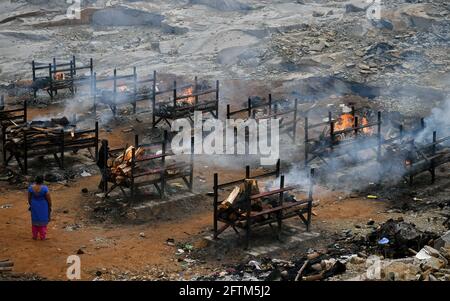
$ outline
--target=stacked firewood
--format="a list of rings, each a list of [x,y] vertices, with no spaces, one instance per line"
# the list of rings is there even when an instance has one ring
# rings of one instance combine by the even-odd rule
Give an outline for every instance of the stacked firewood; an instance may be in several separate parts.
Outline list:
[[[2,109],[0,104],[0,122],[2,126],[18,125],[13,121],[14,117],[14,114],[9,112],[4,112],[4,105]]]
[[[251,179],[246,179],[240,186],[236,186],[225,200],[219,205],[218,210],[219,217],[225,220],[232,221],[238,220],[240,216],[245,216],[247,211],[248,201],[246,203],[246,197],[249,196],[260,194],[260,189],[257,180]],[[251,200],[251,212],[260,212],[267,209],[271,209],[278,206],[279,200],[277,195],[274,195],[254,200]],[[294,195],[286,195],[284,199],[286,201],[296,201]],[[263,216],[260,218],[269,218],[269,216]],[[250,191],[246,193],[246,186]]]
[[[250,190],[249,195],[259,194],[259,188],[257,180],[246,179],[244,183],[239,186],[235,186],[234,188],[227,198],[219,205],[218,209],[219,217],[231,221],[236,221],[241,215],[245,214],[247,208],[246,199],[247,194],[246,191],[246,186]],[[253,207],[259,207],[259,203],[257,205],[255,200],[252,204],[252,209],[258,209]]]
[[[112,159],[108,162],[108,166],[110,166],[110,174],[113,181],[118,184],[124,183],[131,175],[132,165],[132,153],[135,149],[135,159],[138,160],[144,155],[144,149],[140,147],[136,149],[135,147],[131,146],[127,148],[122,154],[117,157]]]
[[[33,141],[33,146],[39,145],[44,146],[48,145],[49,147],[58,146],[61,142],[61,135],[63,135],[64,143],[70,143],[73,147],[73,142],[79,139],[82,140],[88,138],[92,138],[92,134],[77,134],[75,131],[75,127],[68,127],[69,121],[65,118],[55,119],[47,121],[33,121],[30,125],[24,126],[17,126],[9,128],[8,132],[7,132],[6,147],[9,151],[15,152],[19,152],[23,149],[25,138],[25,134],[28,141]]]

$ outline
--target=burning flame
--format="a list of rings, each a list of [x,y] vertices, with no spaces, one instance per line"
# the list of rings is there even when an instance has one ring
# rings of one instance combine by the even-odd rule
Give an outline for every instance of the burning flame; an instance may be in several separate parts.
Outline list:
[[[355,117],[350,113],[346,113],[341,115],[338,119],[335,124],[334,130],[336,131],[340,131],[348,129],[355,127]],[[367,127],[362,129],[362,132],[367,135],[372,135],[373,133],[373,128],[369,127]],[[369,123],[367,118],[362,116],[361,121],[361,125],[366,127]]]
[[[368,128],[363,128],[363,133],[367,135],[372,135],[374,130],[372,127],[366,127]],[[365,126],[369,124],[369,123],[366,117],[363,117],[361,122],[363,126]]]
[[[54,79],[57,80],[64,80],[65,78],[65,74],[61,72],[56,72],[54,76]]]
[[[340,131],[351,128],[354,126],[354,116],[351,114],[348,113],[341,115],[336,122],[334,130],[336,131]]]
[[[188,103],[186,104],[193,105],[195,102],[195,98],[194,96],[190,96],[190,97],[183,99],[183,102]],[[194,92],[193,86],[184,90],[182,95],[185,96],[192,95]]]
[[[121,93],[127,92],[129,91],[128,87],[126,85],[122,85],[118,87],[119,92],[123,92]]]

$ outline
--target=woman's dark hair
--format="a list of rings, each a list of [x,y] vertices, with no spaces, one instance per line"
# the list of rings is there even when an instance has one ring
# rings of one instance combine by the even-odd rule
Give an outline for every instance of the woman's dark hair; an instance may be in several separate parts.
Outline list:
[[[43,177],[39,175],[40,176],[36,176],[35,179],[35,183],[39,185],[42,184],[43,184],[44,180],[44,179]]]

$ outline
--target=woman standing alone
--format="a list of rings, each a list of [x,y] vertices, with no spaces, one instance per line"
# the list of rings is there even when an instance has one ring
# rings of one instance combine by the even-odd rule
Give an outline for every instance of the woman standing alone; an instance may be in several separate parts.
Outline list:
[[[32,223],[32,238],[37,241],[38,233],[41,240],[45,240],[47,232],[47,226],[50,220],[51,209],[52,207],[52,203],[48,188],[46,185],[43,185],[43,177],[38,175],[35,179],[35,183],[30,185],[28,191],[28,202],[30,207]]]

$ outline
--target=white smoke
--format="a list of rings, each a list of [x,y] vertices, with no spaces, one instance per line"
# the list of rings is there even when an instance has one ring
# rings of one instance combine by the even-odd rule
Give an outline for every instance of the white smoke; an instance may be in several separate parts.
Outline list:
[[[445,137],[450,136],[450,98],[448,98],[441,107],[436,107],[432,109],[430,116],[425,119],[426,128],[420,133],[418,135],[416,139],[417,142],[423,142],[427,141],[429,142],[432,138],[433,131],[437,131],[437,139]]]

